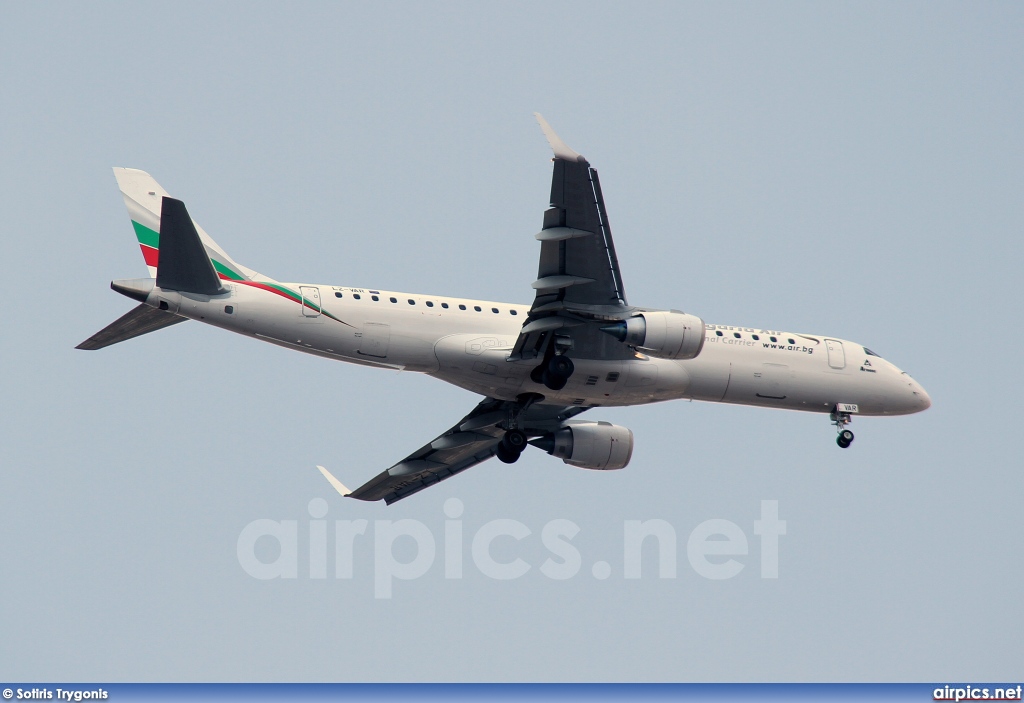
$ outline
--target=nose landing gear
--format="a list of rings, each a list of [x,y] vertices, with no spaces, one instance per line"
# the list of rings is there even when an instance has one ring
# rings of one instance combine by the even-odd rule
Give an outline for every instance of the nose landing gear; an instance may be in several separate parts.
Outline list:
[[[836,426],[838,434],[836,442],[840,448],[848,448],[853,441],[855,437],[853,432],[845,428],[847,424],[852,423],[852,413],[839,410],[839,406],[830,413],[832,424]]]
[[[854,434],[849,430],[844,430],[839,433],[837,440],[837,444],[842,448],[848,448],[852,442],[854,438]]]

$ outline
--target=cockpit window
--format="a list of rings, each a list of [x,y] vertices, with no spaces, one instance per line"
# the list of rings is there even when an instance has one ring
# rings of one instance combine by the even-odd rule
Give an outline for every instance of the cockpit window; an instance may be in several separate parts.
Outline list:
[[[869,349],[865,347],[864,352],[869,356],[874,356],[878,357],[879,355]]]

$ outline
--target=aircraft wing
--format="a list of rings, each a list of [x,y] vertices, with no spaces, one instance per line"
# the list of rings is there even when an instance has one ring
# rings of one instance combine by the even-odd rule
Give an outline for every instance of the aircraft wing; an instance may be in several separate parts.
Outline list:
[[[350,493],[348,497],[369,501],[384,500],[389,505],[487,460],[493,456],[509,422],[518,408],[516,403],[486,397],[476,408],[446,432]],[[583,412],[584,408],[533,404],[516,417],[517,426],[522,430],[547,431],[555,429],[567,419]]]
[[[510,359],[533,358],[544,354],[553,333],[572,337],[578,355],[594,358],[626,358],[632,354],[627,348],[599,330],[600,325],[628,317],[633,309],[627,303],[598,175],[586,159],[565,145],[540,114],[535,115],[554,153],[550,201],[551,207],[544,213],[542,230],[535,237],[541,244],[538,278],[531,286],[536,290],[535,299]]]

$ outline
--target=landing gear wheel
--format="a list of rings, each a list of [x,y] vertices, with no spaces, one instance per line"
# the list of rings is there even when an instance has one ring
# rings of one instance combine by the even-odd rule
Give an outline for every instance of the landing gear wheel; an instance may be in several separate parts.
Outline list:
[[[540,384],[544,384],[543,377],[545,369],[544,365],[539,365],[532,370],[530,376],[531,380],[535,383]]]
[[[574,370],[574,364],[569,357],[562,355],[557,355],[552,357],[547,366],[547,371],[553,375],[562,377],[568,379],[572,374]]]
[[[508,449],[503,443],[499,443],[496,448],[496,457],[502,462],[506,464],[511,464],[516,462],[520,458],[520,453]]]
[[[517,429],[513,429],[506,432],[501,441],[502,446],[511,453],[519,454],[526,448],[528,439],[525,433]]]
[[[836,427],[838,432],[838,436],[836,440],[838,446],[845,449],[849,447],[854,439],[854,433],[844,427],[852,421],[852,413],[843,411],[840,411],[840,407],[846,408],[852,408],[849,405],[837,405],[830,414],[830,418]],[[856,410],[856,406],[852,406],[853,410]]]
[[[568,377],[553,374],[550,370],[547,369],[543,371],[542,379],[544,386],[551,390],[556,391],[562,390],[567,383]]]

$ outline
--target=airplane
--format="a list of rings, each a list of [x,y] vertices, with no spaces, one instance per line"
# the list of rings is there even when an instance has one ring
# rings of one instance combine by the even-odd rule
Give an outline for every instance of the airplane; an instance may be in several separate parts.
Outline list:
[[[364,366],[421,372],[485,397],[448,430],[352,492],[319,466],[338,491],[355,499],[393,503],[494,457],[511,464],[531,445],[573,466],[597,470],[622,469],[630,462],[634,441],[630,429],[606,422],[576,419],[588,409],[687,399],[827,414],[837,431],[837,444],[845,450],[855,439],[848,427],[854,416],[890,416],[916,413],[931,407],[930,395],[913,378],[863,345],[837,337],[707,323],[693,313],[638,307],[627,302],[598,173],[584,157],[567,146],[540,114],[534,114],[554,154],[550,201],[535,239],[540,243],[539,269],[531,305],[330,285],[279,282],[235,262],[147,172],[124,168],[113,169],[150,274],[149,278],[112,280],[111,288],[141,304],[76,347],[92,351],[192,319],[300,352]]]

